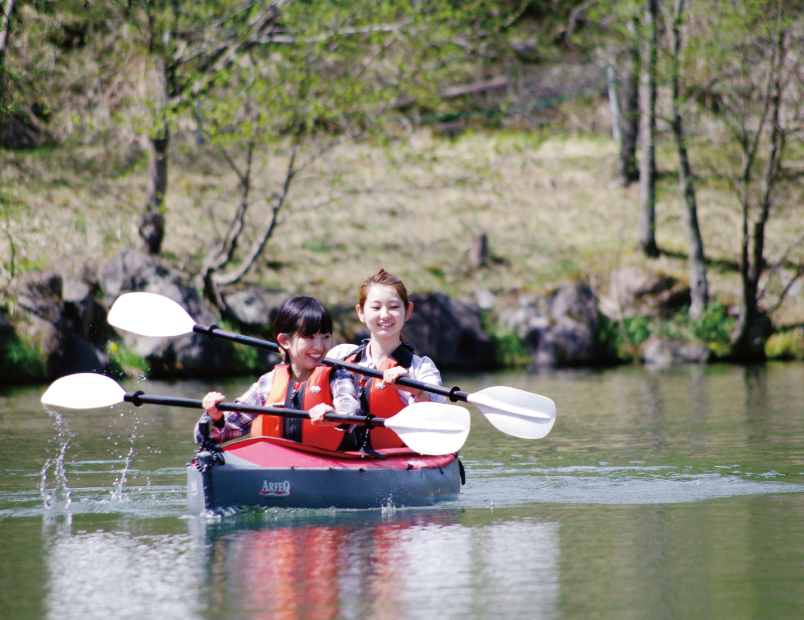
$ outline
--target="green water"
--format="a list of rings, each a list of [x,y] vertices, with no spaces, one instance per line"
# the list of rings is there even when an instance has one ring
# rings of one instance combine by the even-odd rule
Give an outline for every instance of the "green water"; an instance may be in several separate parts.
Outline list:
[[[470,393],[489,385],[508,385],[550,396],[557,402],[557,424],[544,440],[527,441],[505,436],[473,410],[472,431],[461,455],[468,473],[459,501],[428,509],[356,511],[269,511],[206,519],[187,515],[184,466],[192,454],[191,432],[196,411],[122,405],[110,410],[46,411],[38,402],[45,386],[7,390],[0,395],[0,614],[4,618],[476,618],[637,619],[670,618],[799,618],[804,616],[804,364],[782,364],[757,367],[713,366],[654,371],[633,367],[610,370],[444,377]],[[197,382],[146,382],[138,387],[148,393],[199,398],[211,386]],[[245,390],[247,380],[224,386],[230,398]]]

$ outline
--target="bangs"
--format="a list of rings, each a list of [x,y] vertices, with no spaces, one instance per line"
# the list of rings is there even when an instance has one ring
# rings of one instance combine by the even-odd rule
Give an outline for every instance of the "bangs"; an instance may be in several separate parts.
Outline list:
[[[303,309],[302,314],[297,318],[295,333],[302,337],[310,337],[320,333],[327,334],[331,334],[333,330],[333,326],[331,318],[327,311],[322,306],[323,313],[316,308],[307,307]]]
[[[309,296],[298,295],[289,299],[282,305],[274,322],[273,327],[274,335],[285,334],[295,334],[301,337],[311,337],[318,333],[331,334],[333,330],[333,322],[327,310],[319,300]]]

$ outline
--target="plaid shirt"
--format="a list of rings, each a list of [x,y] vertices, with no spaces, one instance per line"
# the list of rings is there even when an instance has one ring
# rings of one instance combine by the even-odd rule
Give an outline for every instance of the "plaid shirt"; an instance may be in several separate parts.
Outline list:
[[[223,443],[240,437],[248,433],[253,421],[259,414],[254,414],[235,412],[224,412],[224,417],[216,424],[205,411],[196,425],[195,430],[195,441],[200,447],[204,441],[202,429],[205,425],[209,430],[209,438],[219,443]],[[360,409],[354,376],[349,372],[342,369],[334,369],[331,374],[330,387],[333,399],[333,406],[337,413],[348,415],[359,415]],[[273,370],[259,378],[236,402],[257,406],[263,406],[271,390],[274,374]]]

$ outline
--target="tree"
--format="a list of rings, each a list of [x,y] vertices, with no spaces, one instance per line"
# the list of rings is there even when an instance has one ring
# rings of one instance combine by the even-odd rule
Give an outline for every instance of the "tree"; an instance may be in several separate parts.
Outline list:
[[[672,20],[670,24],[670,67],[673,114],[672,129],[679,161],[678,174],[679,191],[685,204],[685,225],[688,243],[688,271],[690,279],[690,292],[691,298],[690,315],[695,318],[700,318],[708,303],[708,287],[703,243],[698,222],[696,196],[683,126],[681,84],[681,29],[684,19],[684,0],[673,0]]]
[[[640,251],[650,257],[658,256],[659,252],[656,242],[655,235],[656,174],[655,151],[657,84],[658,46],[658,0],[645,0],[643,15],[643,28],[642,67],[640,101],[641,118],[640,135],[642,152],[640,157],[639,176],[639,200],[638,245]]]
[[[293,0],[271,2],[264,0],[229,0],[221,2],[182,2],[174,0],[131,0],[119,6],[118,18],[137,29],[141,34],[149,56],[155,84],[151,95],[152,113],[147,134],[150,153],[147,190],[139,227],[140,236],[149,254],[159,254],[164,236],[165,216],[165,200],[168,184],[168,167],[172,120],[189,107],[193,99],[214,83],[220,73],[236,60],[240,51],[254,45],[264,45],[279,29],[278,20],[282,6]]]
[[[2,8],[0,6],[0,122],[5,120],[7,100],[6,93],[7,85],[6,64],[6,60],[8,45],[12,23],[12,16],[14,9],[14,0],[3,0]]]
[[[715,3],[701,17],[710,33],[716,34],[705,51],[711,59],[706,82],[719,103],[719,117],[726,126],[729,138],[724,163],[731,164],[720,171],[736,195],[740,213],[739,252],[739,270],[741,282],[740,316],[732,340],[734,357],[747,360],[764,358],[764,343],[772,328],[766,311],[760,305],[769,288],[761,282],[768,269],[766,250],[768,226],[773,215],[782,209],[781,192],[787,180],[783,164],[790,137],[800,133],[804,127],[801,92],[802,84],[802,63],[797,51],[801,46],[801,28],[804,17],[804,3],[775,0],[745,0],[736,12],[732,3]],[[780,293],[780,301],[789,289],[789,285]],[[792,247],[781,253],[784,258]],[[800,268],[795,277],[802,275]]]
[[[478,17],[486,14],[473,2],[463,3],[459,9],[441,0],[430,0],[407,4],[396,1],[336,4],[327,1],[286,4],[281,17],[282,35],[275,34],[263,45],[250,45],[217,76],[216,83],[197,99],[196,118],[211,143],[219,148],[238,179],[239,200],[219,238],[215,239],[200,268],[199,280],[209,300],[220,308],[225,304],[218,287],[235,284],[253,269],[277,227],[297,212],[334,205],[345,195],[336,189],[310,204],[293,204],[292,192],[299,175],[311,168],[320,157],[343,142],[373,132],[381,132],[389,121],[387,114],[400,98],[434,106],[433,72],[446,78],[461,72],[445,60],[462,62],[473,40],[494,28],[498,18]],[[283,178],[271,186],[263,174],[255,174],[265,153],[278,148],[287,155]]]
[[[638,44],[639,20],[635,11],[627,19],[627,30],[630,35],[626,49],[627,62],[626,67],[626,77],[622,102],[621,144],[616,166],[616,175],[621,185],[627,186],[638,180],[639,176],[636,157],[639,127],[639,89],[641,65],[640,58],[640,48]]]

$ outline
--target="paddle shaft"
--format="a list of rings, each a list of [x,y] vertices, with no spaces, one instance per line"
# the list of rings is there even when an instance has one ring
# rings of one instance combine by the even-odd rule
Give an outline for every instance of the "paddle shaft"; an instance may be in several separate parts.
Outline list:
[[[207,326],[196,324],[193,328],[194,332],[206,335],[211,339],[220,338],[242,344],[280,353],[281,349],[276,343],[231,332],[220,328],[216,325]],[[458,400],[466,402],[469,394],[461,391],[456,387],[450,388],[418,381],[404,377],[396,380],[395,384],[441,395],[449,398],[454,402]],[[321,363],[328,366],[342,368],[366,376],[382,379],[384,375],[382,371],[339,360],[324,358]],[[374,418],[371,423],[378,419]]]
[[[287,418],[310,419],[310,414],[306,411],[266,406],[262,407],[237,403],[223,403],[217,403],[217,408],[222,411],[257,414],[262,415],[274,415]],[[131,393],[126,393],[122,399],[126,402],[130,402],[136,406],[144,404],[149,404],[199,409],[203,409],[202,400],[148,395],[139,391]],[[357,424],[369,426],[385,426],[386,418],[369,418],[362,416],[327,413],[324,417],[328,420],[344,423]]]

